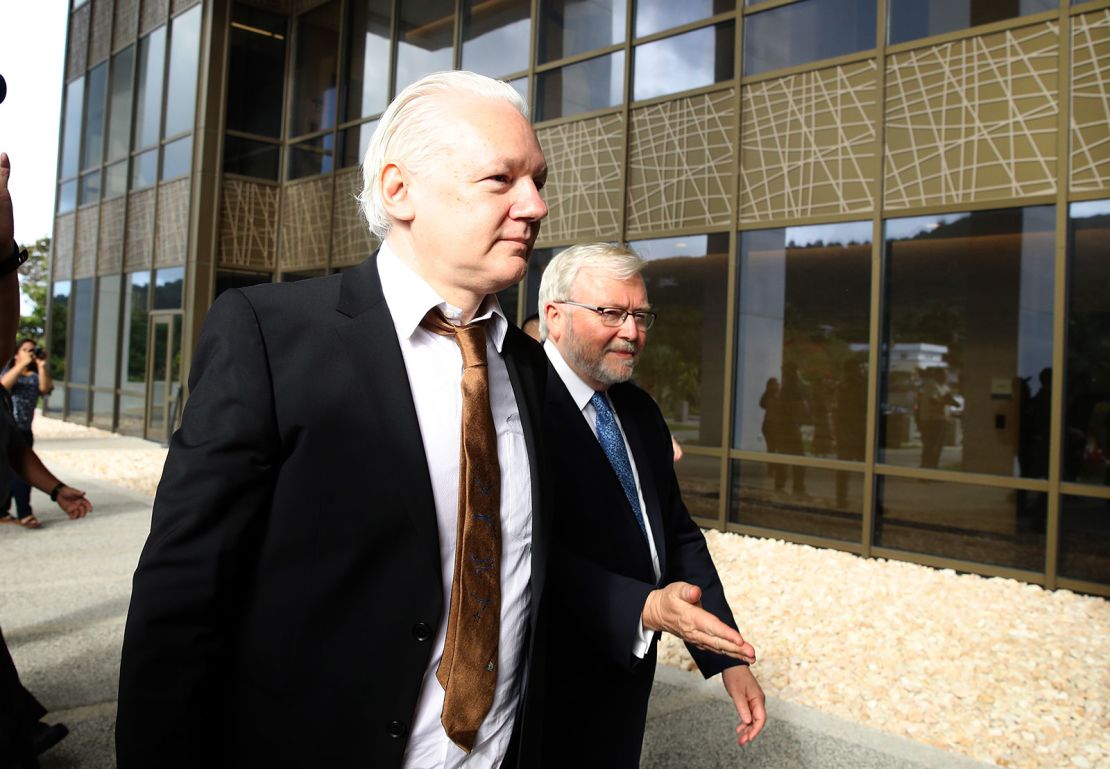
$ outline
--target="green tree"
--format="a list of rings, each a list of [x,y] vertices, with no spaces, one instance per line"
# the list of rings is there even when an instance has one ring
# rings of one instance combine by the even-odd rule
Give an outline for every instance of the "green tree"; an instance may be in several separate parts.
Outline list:
[[[49,236],[40,239],[32,245],[24,245],[30,256],[19,270],[21,291],[31,305],[31,312],[27,315],[21,315],[19,336],[23,338],[43,339],[45,332],[45,323],[47,299],[49,290],[49,269],[48,258],[51,242]]]

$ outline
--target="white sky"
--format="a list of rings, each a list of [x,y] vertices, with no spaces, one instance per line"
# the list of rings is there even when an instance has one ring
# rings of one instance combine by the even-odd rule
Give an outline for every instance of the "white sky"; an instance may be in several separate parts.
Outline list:
[[[64,52],[67,29],[67,0],[0,0],[0,30],[4,31],[0,45],[0,73],[7,82],[7,97],[0,105],[0,149],[9,155],[12,166],[11,189],[15,211],[15,237],[18,242],[29,244],[42,237],[51,235],[57,170],[56,164],[64,65]]]

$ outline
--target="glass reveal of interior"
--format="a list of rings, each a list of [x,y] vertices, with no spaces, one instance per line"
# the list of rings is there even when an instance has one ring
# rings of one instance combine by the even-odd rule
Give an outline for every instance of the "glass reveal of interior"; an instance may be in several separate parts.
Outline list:
[[[281,137],[287,21],[285,17],[237,2],[233,4],[229,49],[226,129],[275,138]]]
[[[294,137],[335,127],[337,104],[339,2],[333,0],[297,17],[290,115],[287,135]]]
[[[781,6],[747,16],[744,23],[744,52],[743,75],[753,76],[779,69],[871,49],[876,46],[876,0],[803,0],[796,3]]]
[[[53,285],[50,313],[49,344],[49,355],[48,359],[51,377],[58,382],[66,381],[67,371],[67,340],[68,318],[71,290],[71,281],[55,281]]]
[[[348,4],[346,82],[343,89],[344,101],[341,110],[345,122],[375,115],[384,110],[388,102],[389,87],[390,35],[392,23],[392,0],[361,0]]]
[[[943,34],[949,32],[1038,12],[1058,9],[1058,0],[959,0],[889,0],[888,13],[889,41],[891,45],[911,40]]]

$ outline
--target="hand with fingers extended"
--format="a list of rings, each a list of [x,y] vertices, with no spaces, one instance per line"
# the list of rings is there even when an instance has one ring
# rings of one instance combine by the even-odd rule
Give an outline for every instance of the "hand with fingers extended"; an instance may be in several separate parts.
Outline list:
[[[63,486],[58,492],[56,502],[71,520],[85,517],[93,508],[92,502],[88,500],[84,491],[67,486]]]
[[[701,649],[725,655],[750,664],[755,661],[755,649],[744,640],[740,633],[701,607],[701,590],[698,586],[683,582],[674,582],[649,593],[642,614],[643,625],[648,630],[668,632]]]
[[[732,700],[740,718],[740,723],[736,729],[739,745],[744,746],[751,743],[762,730],[766,722],[765,696],[750,667],[742,665],[736,665],[722,671],[722,679],[726,690]]]

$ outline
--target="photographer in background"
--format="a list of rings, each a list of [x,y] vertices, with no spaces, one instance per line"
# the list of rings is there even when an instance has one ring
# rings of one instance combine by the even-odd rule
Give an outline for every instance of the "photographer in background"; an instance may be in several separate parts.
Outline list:
[[[20,341],[14,356],[0,373],[0,383],[11,395],[13,416],[17,427],[28,446],[33,446],[32,422],[39,395],[48,395],[53,389],[53,383],[48,370],[45,351],[31,339],[25,339]],[[31,487],[15,471],[10,471],[10,498],[3,503],[0,523],[18,523],[27,528],[39,528],[41,524],[33,514],[30,502]],[[15,503],[17,516],[12,518],[10,511],[12,499]]]

